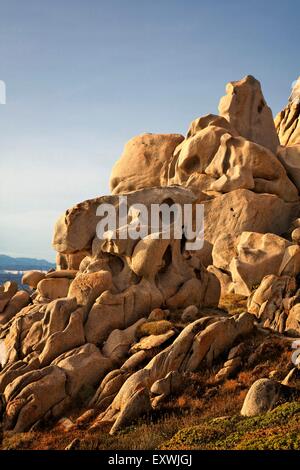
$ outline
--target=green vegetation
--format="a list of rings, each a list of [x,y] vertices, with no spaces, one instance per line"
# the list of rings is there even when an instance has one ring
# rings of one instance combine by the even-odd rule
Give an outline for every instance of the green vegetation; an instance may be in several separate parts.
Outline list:
[[[244,449],[253,450],[283,449],[300,450],[300,424],[299,419],[300,407],[300,403],[293,402],[281,405],[270,412],[260,416],[247,418],[239,416],[234,416],[229,418],[208,420],[198,425],[181,430],[170,440],[161,446],[162,449],[204,449],[208,450],[233,449],[240,450]]]
[[[124,429],[114,436],[109,435],[105,427],[92,431],[79,429],[68,432],[59,432],[55,428],[48,431],[23,433],[19,434],[5,433],[2,445],[2,450],[27,449],[63,449],[74,441],[74,449],[81,450],[127,449],[136,450],[146,449],[177,450],[273,450],[300,450],[300,403],[294,402],[281,405],[269,413],[256,417],[247,418],[237,415],[230,417],[201,419],[198,415],[180,416],[173,414],[162,416],[158,419],[154,419],[145,417],[135,424]],[[178,431],[183,425],[190,425]]]

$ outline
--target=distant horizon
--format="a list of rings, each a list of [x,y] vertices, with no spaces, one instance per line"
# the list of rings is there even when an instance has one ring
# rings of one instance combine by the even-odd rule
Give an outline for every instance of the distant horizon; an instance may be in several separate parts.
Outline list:
[[[0,38],[1,67],[0,78],[6,84],[6,105],[0,104],[1,137],[0,142],[0,251],[8,256],[55,260],[51,242],[55,222],[64,211],[81,201],[109,193],[109,178],[112,167],[121,154],[125,143],[134,136],[145,132],[186,134],[190,122],[202,115],[214,113],[229,81],[238,80],[250,74],[260,81],[264,95],[275,116],[287,103],[292,84],[299,77],[298,50],[298,22],[300,6],[296,0],[291,0],[287,5],[278,0],[254,1],[248,4],[235,0],[210,2],[202,0],[154,0],[150,3],[142,0],[123,1],[81,0],[54,2],[33,0],[21,3],[17,0],[2,2]]]
[[[45,258],[34,257],[23,255],[15,255],[7,253],[0,252],[0,256],[7,256],[16,259],[22,258],[27,259],[35,259],[33,260],[44,262],[44,261],[53,264],[55,264],[55,258],[54,256],[54,260],[50,260]]]

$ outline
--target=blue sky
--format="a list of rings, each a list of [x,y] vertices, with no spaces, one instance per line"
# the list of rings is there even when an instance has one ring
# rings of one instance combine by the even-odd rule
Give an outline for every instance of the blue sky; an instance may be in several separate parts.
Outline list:
[[[251,74],[261,81],[266,100],[276,114],[286,103],[292,82],[300,75],[299,56],[299,28],[300,4],[298,0],[277,1],[197,0],[0,0],[0,79],[7,83],[7,104],[0,107],[0,253],[54,259],[51,241],[54,222],[65,209],[82,200],[107,193],[111,167],[122,152],[123,145],[131,137],[143,132],[185,132],[193,119],[209,112],[217,113],[217,105],[227,82]]]

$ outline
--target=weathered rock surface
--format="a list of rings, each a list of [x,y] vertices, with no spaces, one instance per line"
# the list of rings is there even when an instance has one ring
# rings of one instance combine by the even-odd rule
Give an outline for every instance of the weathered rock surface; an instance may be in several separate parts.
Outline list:
[[[28,285],[30,287],[34,289],[36,289],[39,282],[46,277],[46,274],[40,271],[32,271],[34,270],[25,272],[22,278],[22,284]]]
[[[224,193],[238,189],[249,189],[259,193],[265,193],[274,194],[287,202],[296,201],[298,198],[298,190],[288,177],[283,166],[272,152],[268,150],[264,147],[247,140],[241,137],[234,137],[229,134],[225,134],[221,137],[219,149],[205,171],[206,174],[215,179],[208,189]]]
[[[113,194],[85,201],[66,211],[56,223],[52,245],[57,252],[56,269],[46,274],[34,271],[24,273],[23,280],[33,291],[18,291],[17,284],[9,282],[0,287],[0,402],[4,412],[3,429],[24,432],[46,420],[64,417],[57,429],[73,427],[65,413],[84,398],[88,409],[75,425],[82,426],[93,419],[92,429],[109,421],[113,433],[136,418],[154,409],[170,394],[180,390],[187,376],[199,368],[212,371],[218,386],[255,360],[256,354],[245,360],[244,337],[272,334],[266,328],[292,336],[300,336],[300,217],[299,194],[300,184],[298,87],[294,90],[289,104],[276,120],[277,137],[271,111],[264,99],[260,85],[252,76],[227,85],[227,94],[220,102],[220,116],[209,114],[192,121],[185,139],[179,134],[144,134],[131,139],[113,170],[110,183]],[[266,379],[252,385],[241,412],[248,416],[271,409],[278,401],[298,397],[293,388]],[[160,215],[153,234],[149,212],[153,204],[163,204],[170,209],[175,203],[186,217],[186,203],[191,205],[191,223],[193,230],[202,215],[196,210],[199,203],[204,205],[204,248],[191,249],[187,243],[195,240],[196,234],[188,236],[188,221],[184,218],[175,237],[175,218],[162,227]],[[247,295],[249,312],[231,316],[218,308],[220,296],[229,293]],[[116,214],[117,224],[102,230],[108,221],[107,215]]]
[[[155,335],[151,335],[143,337],[140,341],[132,346],[131,351],[133,353],[135,353],[141,350],[148,350],[159,347],[167,341],[174,336],[175,333],[174,330],[169,330],[166,332],[161,334]]]
[[[264,278],[259,286],[251,295],[248,300],[248,311],[256,316],[264,327],[271,328],[281,333],[285,332],[292,336],[299,336],[300,332],[299,313],[300,291],[297,285],[295,278],[287,275],[280,276],[270,275]]]
[[[281,274],[284,270],[283,263],[286,269],[286,264],[290,262],[291,256],[285,256],[287,248],[292,244],[287,240],[274,234],[270,233],[263,234],[254,232],[244,232],[237,236],[230,234],[221,235],[215,242],[212,253],[213,263],[215,267],[224,271],[229,275],[232,281],[234,292],[238,294],[249,296],[254,286],[258,285],[267,274]]]
[[[204,212],[205,238],[212,246],[220,235],[229,234],[238,235],[246,231],[250,232],[271,233],[279,235],[287,232],[292,222],[297,216],[299,209],[299,205],[292,203],[286,203],[281,199],[274,195],[266,194],[257,194],[251,191],[243,189],[239,189],[204,202]]]
[[[9,302],[11,298],[15,295],[18,289],[18,287],[16,283],[12,281],[8,281],[1,285],[0,288],[0,313],[2,313],[6,306]]]
[[[299,144],[291,145],[283,147],[278,147],[277,156],[286,171],[288,176],[300,192],[300,133],[299,135]]]
[[[104,291],[108,291],[112,286],[112,279],[110,271],[98,271],[100,272],[86,273],[80,273],[72,282],[68,291],[68,298],[75,298],[78,304],[79,305],[83,305],[90,309],[96,300]]]
[[[183,322],[190,322],[194,321],[200,316],[199,314],[199,310],[195,305],[191,305],[187,307],[186,307],[183,312],[181,318]]]
[[[58,220],[54,228],[53,245],[54,249],[60,253],[69,255],[85,250],[91,254],[92,247],[92,243],[96,236],[97,225],[103,216],[97,216],[97,209],[102,204],[112,204],[116,209],[117,216],[119,216],[119,196],[115,195],[109,196],[104,196],[85,201],[67,210]],[[144,204],[148,209],[151,204],[159,204],[165,201],[168,203],[172,202],[182,204],[187,203],[191,203],[196,200],[192,192],[184,188],[173,186],[175,187],[158,188],[142,189],[132,193],[126,194],[128,208],[135,204]],[[125,225],[129,222],[130,218],[125,221]]]
[[[178,134],[143,134],[130,140],[126,145],[123,153],[119,161],[114,165],[110,180],[110,188],[113,194],[123,194],[135,190],[158,186],[168,186],[168,169],[169,163],[172,158],[174,150],[185,138]]]
[[[66,278],[51,278],[49,279],[44,279],[39,282],[37,286],[37,290],[41,297],[48,299],[49,301],[54,300],[58,298],[62,298],[67,297],[70,285],[70,280]]]
[[[142,318],[129,327],[124,330],[117,329],[112,331],[106,341],[102,349],[102,353],[113,361],[117,363],[121,363],[128,354],[131,344],[134,342],[137,328],[147,320]]]
[[[125,381],[120,390],[107,410],[98,417],[97,422],[109,422],[113,424],[111,431],[112,434],[125,424],[151,409],[150,391],[154,383],[164,378],[172,371],[194,371],[204,359],[207,364],[211,364],[215,358],[231,346],[238,336],[246,335],[253,331],[253,319],[248,313],[230,318],[221,318],[207,317],[197,320],[186,327],[172,344],[152,359],[146,367],[136,372]]]
[[[258,379],[250,388],[245,399],[241,412],[242,416],[255,416],[271,410],[280,403],[299,398],[300,394],[297,390],[270,379]]]
[[[227,119],[234,129],[236,129],[240,135],[251,141],[255,142],[269,149],[274,152],[279,144],[279,140],[275,128],[271,109],[267,105],[263,96],[260,84],[253,76],[248,75],[241,80],[228,83],[226,90],[227,94],[221,100],[219,106],[219,111],[220,115]]]

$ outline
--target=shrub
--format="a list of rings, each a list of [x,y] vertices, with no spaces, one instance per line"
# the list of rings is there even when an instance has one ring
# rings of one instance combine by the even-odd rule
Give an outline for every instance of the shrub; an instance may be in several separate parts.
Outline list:
[[[158,321],[153,321],[144,323],[137,328],[136,335],[137,339],[139,339],[142,337],[152,335],[158,335],[166,333],[168,331],[173,328],[173,324],[169,321],[165,320],[162,320]]]

